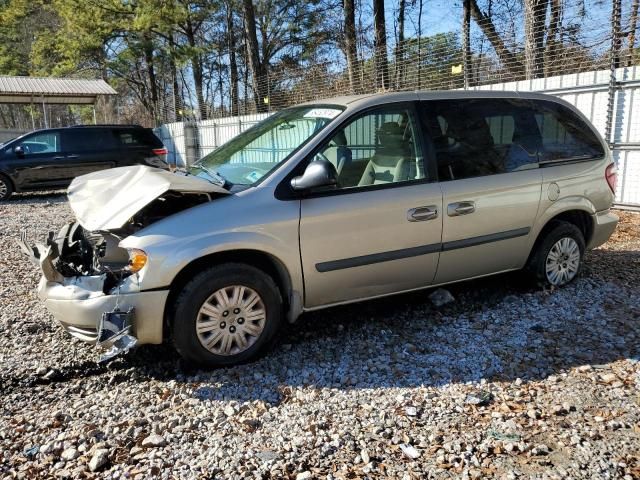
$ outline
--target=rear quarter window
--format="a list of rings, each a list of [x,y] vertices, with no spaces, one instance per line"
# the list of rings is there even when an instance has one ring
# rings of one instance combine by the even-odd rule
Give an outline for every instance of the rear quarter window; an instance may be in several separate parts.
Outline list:
[[[550,101],[534,100],[532,104],[537,125],[541,134],[542,146],[539,156],[540,163],[560,161],[575,160],[603,157],[605,153],[603,146],[593,131],[575,112],[563,105]]]
[[[122,129],[116,130],[116,137],[122,146],[131,148],[137,147],[162,148],[162,143],[150,129],[144,129],[140,128],[136,129]]]

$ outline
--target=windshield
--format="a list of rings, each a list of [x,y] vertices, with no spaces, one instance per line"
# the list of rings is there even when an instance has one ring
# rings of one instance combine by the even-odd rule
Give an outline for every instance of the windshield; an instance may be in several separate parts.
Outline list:
[[[334,118],[342,112],[343,108],[334,106],[316,106],[290,108],[276,113],[233,139],[211,153],[189,168],[189,173],[216,183],[238,185],[253,185],[272,172],[295,151],[324,128]]]

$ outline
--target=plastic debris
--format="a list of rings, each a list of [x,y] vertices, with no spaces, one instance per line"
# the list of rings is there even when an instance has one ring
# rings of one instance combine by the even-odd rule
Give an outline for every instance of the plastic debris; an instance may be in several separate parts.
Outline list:
[[[420,453],[416,448],[411,445],[407,444],[400,444],[399,446],[402,451],[404,455],[411,459],[416,459],[420,457]]]
[[[451,293],[447,290],[442,288],[438,288],[428,296],[430,300],[436,307],[440,307],[449,303],[455,301],[455,299]]]

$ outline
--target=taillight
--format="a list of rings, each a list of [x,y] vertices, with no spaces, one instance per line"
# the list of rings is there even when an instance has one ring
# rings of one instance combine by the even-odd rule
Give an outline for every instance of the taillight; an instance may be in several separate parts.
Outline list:
[[[612,163],[607,166],[605,173],[605,177],[608,184],[611,190],[615,193],[617,182],[617,173],[616,164]]]
[[[168,150],[167,149],[163,147],[163,148],[152,149],[153,154],[158,156],[162,155],[166,155],[168,154]]]

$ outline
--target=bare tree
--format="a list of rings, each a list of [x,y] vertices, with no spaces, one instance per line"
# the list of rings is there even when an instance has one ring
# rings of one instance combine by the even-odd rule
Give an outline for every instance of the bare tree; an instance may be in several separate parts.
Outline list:
[[[525,26],[525,73],[527,79],[543,77],[544,72],[544,42],[546,15],[549,0],[524,0]]]
[[[260,51],[257,36],[257,31],[254,6],[252,0],[243,0],[243,8],[245,24],[245,31],[248,54],[247,62],[251,73],[254,98],[256,109],[260,112],[267,110],[266,105],[263,101],[265,97],[266,87],[265,69],[260,59]]]
[[[354,0],[343,0],[344,20],[344,43],[347,61],[348,76],[351,91],[355,92],[359,91],[359,79],[357,53],[357,45],[355,19],[355,4]]]
[[[398,30],[397,35],[397,39],[395,51],[395,59],[396,71],[395,80],[396,88],[402,88],[402,82],[403,84],[405,64],[404,59],[405,37],[404,39],[405,20],[406,0],[399,0],[398,9],[397,26]]]
[[[385,19],[385,4],[384,0],[373,0],[374,28],[375,32],[374,47],[375,65],[377,84],[378,88],[387,89],[389,85],[386,32]]]
[[[544,55],[544,71],[545,75],[552,75],[555,73],[558,53],[559,49],[559,42],[558,38],[561,22],[561,14],[562,0],[550,0],[551,10]]]
[[[638,13],[640,5],[640,0],[633,0],[630,16],[629,26],[628,45],[629,54],[628,65],[629,66],[633,65],[633,61],[636,38],[636,31],[638,24]]]
[[[226,24],[229,59],[230,81],[230,105],[231,115],[234,116],[238,115],[239,107],[239,91],[238,84],[239,82],[238,67],[236,55],[236,40],[234,27],[233,6],[232,1],[227,1],[226,8]]]
[[[470,0],[470,5],[471,15],[491,44],[501,62],[506,69],[513,73],[518,73],[522,71],[523,65],[506,46],[504,41],[498,33],[492,20],[491,16],[484,14],[478,6],[477,0]]]

